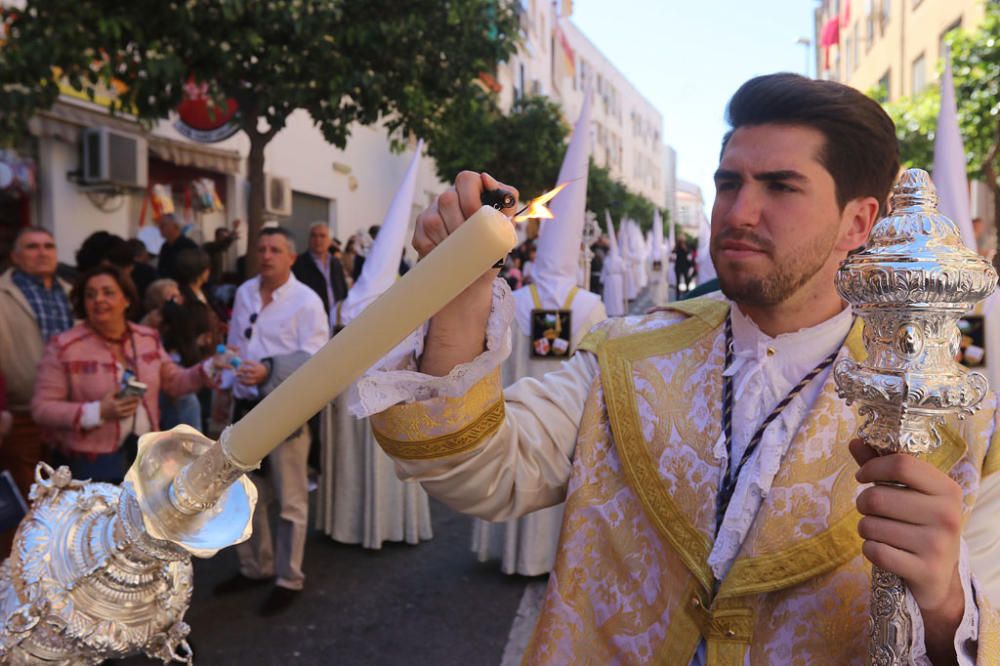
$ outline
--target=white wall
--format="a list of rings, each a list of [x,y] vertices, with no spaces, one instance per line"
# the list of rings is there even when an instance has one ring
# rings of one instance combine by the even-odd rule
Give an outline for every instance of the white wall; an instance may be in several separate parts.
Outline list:
[[[329,199],[336,208],[336,236],[344,241],[351,235],[374,224],[380,224],[401,181],[413,154],[413,146],[398,154],[391,151],[385,130],[378,126],[370,127],[354,126],[345,150],[341,150],[326,142],[320,130],[315,127],[309,114],[300,110],[291,115],[286,126],[268,145],[265,152],[265,171],[270,174],[291,179],[293,190]],[[448,186],[437,179],[434,163],[426,154],[421,161],[412,219]],[[245,177],[246,166],[244,161],[239,175],[230,178],[229,219],[246,219],[246,199],[248,187]],[[244,157],[249,153],[249,140],[241,133],[213,146],[237,151]],[[180,141],[186,140],[167,122],[157,126],[156,133]],[[350,167],[349,175],[334,170],[334,162]],[[243,196],[233,196],[234,188],[243,192]],[[356,189],[351,190],[352,183],[356,183]]]
[[[77,147],[51,138],[39,139],[38,156],[39,224],[52,231],[56,238],[59,260],[69,264],[75,264],[75,253],[86,237],[98,230],[105,230],[126,238],[133,234],[138,218],[137,204],[141,206],[141,198],[122,196],[107,202],[110,207],[119,207],[112,212],[105,212],[99,209],[75,183],[69,180],[67,173],[77,169],[79,160]]]

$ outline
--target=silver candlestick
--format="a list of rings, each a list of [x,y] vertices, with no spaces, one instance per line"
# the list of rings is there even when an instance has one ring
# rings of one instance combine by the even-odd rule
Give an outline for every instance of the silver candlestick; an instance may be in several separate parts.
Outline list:
[[[866,419],[858,435],[881,454],[931,452],[941,443],[937,427],[950,414],[963,418],[975,411],[989,390],[988,381],[980,373],[969,373],[955,360],[961,337],[957,321],[996,288],[998,276],[991,264],[963,244],[956,226],[937,210],[937,194],[927,172],[917,169],[906,170],[893,192],[891,215],[875,224],[867,249],[844,260],[837,276],[837,289],[864,321],[863,341],[868,355],[863,363],[844,358],[833,367],[839,394],[847,403],[860,402],[859,413]],[[898,576],[873,566],[869,654],[871,663],[880,666],[909,664],[912,621],[905,608],[905,585]]]
[[[183,619],[191,599],[192,571],[190,556],[209,557],[221,549],[249,538],[257,488],[243,475],[249,469],[238,464],[226,450],[228,430],[214,443],[190,427],[180,426],[170,431],[141,436],[137,457],[122,486],[73,480],[68,467],[53,468],[40,463],[31,493],[32,507],[18,528],[13,553],[0,567],[0,663],[15,666],[97,664],[106,659],[142,653],[165,662],[191,663],[193,655],[185,639],[190,629]]]

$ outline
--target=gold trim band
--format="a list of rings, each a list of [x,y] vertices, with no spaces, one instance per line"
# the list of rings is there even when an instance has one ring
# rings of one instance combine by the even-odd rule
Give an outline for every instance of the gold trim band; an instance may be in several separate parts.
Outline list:
[[[484,413],[465,427],[455,432],[431,439],[406,441],[396,440],[381,432],[373,425],[373,433],[378,443],[389,456],[404,460],[428,460],[455,455],[469,451],[494,434],[504,421],[505,415],[504,400],[500,399]]]

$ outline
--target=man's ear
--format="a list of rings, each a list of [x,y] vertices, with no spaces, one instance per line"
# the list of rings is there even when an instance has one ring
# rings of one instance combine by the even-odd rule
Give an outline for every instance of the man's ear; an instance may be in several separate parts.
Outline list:
[[[851,251],[866,244],[871,231],[878,218],[879,204],[877,198],[868,196],[855,199],[846,204],[843,211],[841,221],[842,231],[836,249],[843,251]]]

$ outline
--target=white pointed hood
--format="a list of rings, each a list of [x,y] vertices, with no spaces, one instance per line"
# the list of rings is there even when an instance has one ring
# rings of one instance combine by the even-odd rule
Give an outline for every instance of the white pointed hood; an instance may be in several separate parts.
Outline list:
[[[590,145],[590,95],[585,95],[583,105],[574,127],[556,183],[568,183],[564,190],[557,195],[549,207],[554,217],[543,222],[536,247],[536,258],[532,271],[532,278],[544,310],[562,308],[571,290],[577,286],[585,214]],[[525,287],[515,292],[516,319],[524,334],[530,334],[530,314],[534,304],[529,289]],[[581,289],[574,300],[574,325],[584,320],[584,315],[576,315],[576,301],[586,302],[585,292]]]
[[[604,261],[602,270],[603,300],[608,316],[622,316],[626,314],[625,299],[625,276],[626,272],[614,226],[609,212],[605,211],[606,222],[609,239],[609,251]]]
[[[605,213],[607,230],[609,238],[609,255],[615,255],[621,258],[621,253],[612,219],[609,212],[606,209]]]
[[[957,108],[952,73],[950,49],[945,52],[945,68],[941,81],[941,92],[939,113],[937,121],[934,150],[934,162],[932,179],[936,187],[939,201],[938,210],[952,220],[959,230],[963,242],[974,251],[978,249],[971,221],[969,193],[966,169],[966,158],[957,116]]]
[[[590,124],[590,99],[586,95],[559,173],[557,183],[569,183],[552,202],[550,209],[554,217],[543,222],[541,226],[533,275],[546,307],[558,307],[571,288],[575,286],[585,217],[587,182],[589,170]],[[546,297],[551,298],[553,302],[546,302]]]
[[[373,301],[393,284],[397,278],[411,215],[424,140],[420,140],[400,186],[391,203],[377,235],[367,255],[357,282],[350,290],[340,309],[340,324],[345,325],[355,318]],[[331,309],[331,319],[336,319],[336,311]]]
[[[651,254],[651,260],[654,262],[662,262],[664,258],[663,220],[658,209],[654,213],[654,217],[652,233]]]
[[[710,251],[711,224],[706,216],[702,212],[699,227],[699,233],[696,256],[697,266],[697,283],[700,285],[716,278],[717,275],[711,258]]]

